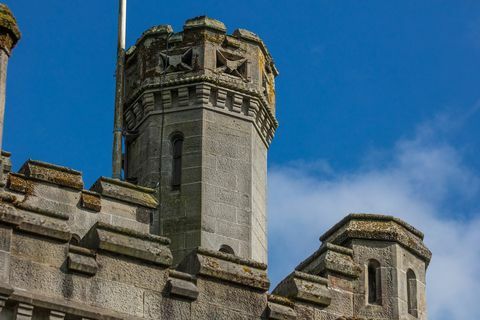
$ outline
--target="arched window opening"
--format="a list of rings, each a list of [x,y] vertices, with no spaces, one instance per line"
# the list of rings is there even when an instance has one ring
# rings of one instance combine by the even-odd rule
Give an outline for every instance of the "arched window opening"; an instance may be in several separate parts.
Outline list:
[[[368,264],[367,273],[368,286],[367,290],[368,298],[368,304],[374,304],[381,305],[382,301],[381,300],[382,293],[381,282],[381,272],[380,263],[375,260],[370,260]]]
[[[224,244],[222,246],[221,244],[219,251],[225,253],[235,255],[234,249],[229,246]]]
[[[413,270],[409,269],[407,272],[407,291],[408,313],[414,317],[418,317],[417,300],[417,283],[416,276]]]
[[[182,160],[183,138],[181,135],[175,135],[172,139],[172,157],[173,155],[172,164],[172,190],[180,190],[181,182]]]

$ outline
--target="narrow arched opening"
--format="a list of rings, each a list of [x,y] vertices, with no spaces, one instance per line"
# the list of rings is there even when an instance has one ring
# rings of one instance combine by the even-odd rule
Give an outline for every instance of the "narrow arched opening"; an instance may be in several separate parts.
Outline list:
[[[416,276],[413,270],[409,269],[406,274],[407,280],[407,293],[408,313],[414,317],[418,317],[417,300],[417,281]]]
[[[367,271],[367,286],[368,304],[372,304],[381,305],[382,301],[381,296],[382,298],[381,274],[381,268],[380,263],[376,260],[373,259],[369,261]]]

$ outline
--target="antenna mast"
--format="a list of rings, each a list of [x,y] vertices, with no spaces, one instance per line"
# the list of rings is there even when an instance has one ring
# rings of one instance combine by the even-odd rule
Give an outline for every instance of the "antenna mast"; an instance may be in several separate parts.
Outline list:
[[[124,102],[125,72],[125,57],[126,27],[126,12],[127,0],[119,0],[118,32],[117,62],[116,69],[116,81],[115,104],[114,118],[113,143],[112,166],[112,177],[115,179],[121,179],[122,161],[122,156],[123,114]]]

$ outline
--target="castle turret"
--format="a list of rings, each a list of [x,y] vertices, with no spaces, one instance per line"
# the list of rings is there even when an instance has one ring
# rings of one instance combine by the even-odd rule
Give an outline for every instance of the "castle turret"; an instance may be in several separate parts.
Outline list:
[[[267,151],[276,129],[274,80],[277,74],[273,61],[261,39],[250,31],[239,29],[228,35],[222,22],[205,17],[199,17],[186,21],[183,31],[175,33],[169,25],[157,26],[146,31],[127,53],[126,72],[126,104],[124,118],[127,129],[125,166],[126,180],[157,189],[160,206],[158,216],[153,218],[153,231],[171,238],[175,261],[179,262],[185,254],[197,247],[222,251],[263,262],[267,261],[266,210],[266,189]]]
[[[20,39],[21,35],[16,22],[15,18],[9,9],[5,4],[0,4],[0,151],[2,150],[4,118],[5,107],[6,87],[7,70],[8,62],[12,50]],[[0,180],[2,180],[4,162],[3,157],[9,154],[3,154],[0,157]],[[6,159],[7,165],[10,159]]]
[[[343,313],[357,319],[383,319],[387,320],[414,319],[427,320],[426,301],[426,270],[431,258],[431,253],[423,242],[423,233],[401,220],[391,216],[368,214],[350,214],[324,234],[320,239],[323,243],[320,249],[299,265],[296,270],[328,278],[329,286],[336,291],[335,302],[329,308],[334,312],[337,307],[342,306]],[[276,290],[283,289],[280,285]]]

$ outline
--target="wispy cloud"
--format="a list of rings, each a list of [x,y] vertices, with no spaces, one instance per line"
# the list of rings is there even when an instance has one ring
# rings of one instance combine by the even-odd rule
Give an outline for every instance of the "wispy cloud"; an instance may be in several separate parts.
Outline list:
[[[480,285],[480,246],[480,221],[478,197],[480,189],[480,174],[465,164],[458,147],[437,138],[456,122],[443,114],[429,122],[421,125],[413,137],[399,141],[391,151],[388,164],[380,163],[376,166],[371,163],[353,172],[337,172],[324,162],[305,165],[300,162],[281,167],[273,167],[269,174],[269,195],[270,269],[272,281],[276,283],[293,269],[295,265],[319,247],[318,237],[346,214],[353,212],[385,213],[400,217],[424,231],[426,244],[433,251],[433,259],[428,271],[427,290],[430,320],[453,319],[471,319],[480,318],[480,307],[476,293]]]

